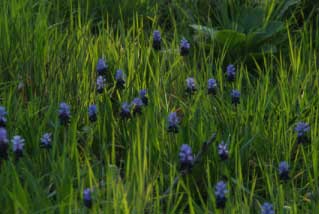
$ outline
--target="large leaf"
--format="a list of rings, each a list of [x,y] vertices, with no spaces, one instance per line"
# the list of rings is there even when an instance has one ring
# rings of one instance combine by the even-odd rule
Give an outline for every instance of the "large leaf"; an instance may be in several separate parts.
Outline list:
[[[250,8],[244,7],[242,8],[241,9],[240,15],[238,18],[238,24],[245,30],[242,32],[247,33],[252,32],[256,30],[257,29],[262,28],[264,20],[265,14],[264,10],[261,8]]]
[[[246,37],[247,36],[243,33],[238,32],[233,30],[225,29],[226,30],[215,31],[213,38],[213,40],[220,44],[225,45],[230,48],[233,48],[241,45],[245,43]]]
[[[213,28],[205,27],[207,26],[197,25],[190,25],[190,27],[194,29],[197,33],[204,34],[202,35],[209,36],[210,38],[214,37],[214,33],[216,32]]]

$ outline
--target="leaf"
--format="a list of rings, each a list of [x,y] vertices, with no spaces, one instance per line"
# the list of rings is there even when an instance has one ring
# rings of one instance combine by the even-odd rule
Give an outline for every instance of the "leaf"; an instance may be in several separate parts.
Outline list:
[[[246,41],[246,35],[243,33],[238,32],[233,30],[226,29],[224,30],[216,31],[214,34],[213,40],[220,44],[227,45],[227,47],[232,48],[236,47],[242,44]]]
[[[213,37],[216,31],[212,28],[206,27],[207,26],[197,25],[190,25],[190,27],[194,29],[197,33],[201,33],[207,36],[212,37]]]
[[[282,18],[282,17],[286,12],[289,8],[290,7],[296,4],[300,3],[300,0],[287,0],[283,2],[282,1],[281,6],[279,6],[276,12],[277,14],[275,18],[275,19],[279,19]]]
[[[265,15],[265,13],[263,9],[261,8],[251,8],[243,7],[241,10],[241,11],[238,22],[241,27],[243,28],[245,33],[253,32],[255,30],[262,27]]]

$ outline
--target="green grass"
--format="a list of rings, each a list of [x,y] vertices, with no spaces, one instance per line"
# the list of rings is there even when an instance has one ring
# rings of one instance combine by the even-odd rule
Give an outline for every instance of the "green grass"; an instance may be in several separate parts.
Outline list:
[[[8,112],[7,130],[10,139],[15,135],[21,135],[25,140],[25,156],[16,163],[10,148],[10,158],[0,165],[0,207],[2,213],[86,213],[82,198],[83,189],[89,187],[93,189],[93,213],[223,213],[215,208],[214,184],[227,177],[228,192],[225,213],[259,213],[261,204],[267,201],[272,202],[277,213],[316,213],[319,207],[319,143],[318,133],[319,109],[319,83],[317,51],[319,47],[319,31],[310,24],[298,29],[287,29],[286,35],[288,40],[277,54],[267,55],[247,63],[236,59],[231,61],[227,49],[217,52],[213,44],[209,50],[194,42],[186,26],[193,23],[181,23],[170,13],[170,30],[162,29],[156,5],[142,1],[135,1],[135,6],[124,0],[121,11],[131,11],[131,18],[115,9],[108,13],[99,7],[103,1],[81,1],[81,5],[74,1],[61,2],[16,0],[0,2],[0,105],[5,106]],[[178,174],[179,163],[178,154],[180,146],[185,143],[191,145],[194,153],[198,153],[202,145],[213,133],[217,132],[217,139],[190,174],[181,179],[168,195],[163,194]],[[123,69],[127,76],[126,89],[119,93],[111,86],[101,95],[97,94],[95,88],[96,73],[95,66],[99,57],[104,57],[108,61],[111,83],[116,69]],[[131,101],[143,87],[148,89],[150,104],[143,109],[143,114],[126,121],[120,120],[118,112],[122,101]],[[296,134],[293,127],[300,121],[307,121],[311,126],[311,144],[295,148]],[[167,113],[178,110],[184,113],[179,133],[174,135],[167,132]],[[66,128],[58,124],[57,108],[63,100],[72,106],[72,117],[70,125]],[[284,184],[279,179],[277,169],[278,163],[283,160],[287,160],[291,167],[291,180]],[[155,28],[162,31],[164,50],[156,53],[152,48],[152,32]],[[223,140],[230,143],[230,158],[224,162],[219,159],[216,146]],[[228,63],[234,63],[238,69],[235,83],[227,84],[224,72]],[[53,132],[53,148],[47,151],[40,148],[40,138],[44,132]],[[185,79],[193,75],[198,85],[198,91],[191,97],[185,94]],[[185,36],[191,43],[191,55],[184,58],[179,55],[179,40]],[[218,82],[218,94],[214,97],[207,95],[206,81],[213,76]],[[87,114],[87,107],[94,102],[98,107],[98,121],[90,124]],[[231,104],[229,92],[233,88],[239,89],[241,93],[241,102],[236,109]],[[119,21],[111,16],[116,14],[120,17]],[[212,64],[216,65],[216,71],[212,72]],[[19,89],[19,83],[25,85]]]

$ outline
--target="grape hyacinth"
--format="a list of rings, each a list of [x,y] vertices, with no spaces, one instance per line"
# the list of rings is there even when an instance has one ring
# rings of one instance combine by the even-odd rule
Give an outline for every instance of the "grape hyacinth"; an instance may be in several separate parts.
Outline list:
[[[60,124],[63,125],[68,125],[70,122],[71,117],[70,106],[64,102],[60,103],[59,109],[58,113],[59,113]]]
[[[40,140],[41,144],[41,146],[40,144],[41,148],[43,148],[50,149],[52,146],[52,134],[50,133],[47,133],[43,134],[43,135]]]
[[[89,119],[91,122],[95,122],[97,119],[97,109],[96,105],[92,104],[94,105],[90,105],[88,109],[88,113]]]
[[[3,159],[7,159],[8,157],[8,146],[9,148],[8,142],[9,142],[7,137],[7,133],[6,129],[1,127],[0,130],[0,160]]]
[[[99,76],[105,75],[107,71],[108,67],[108,66],[105,61],[104,59],[100,58],[100,60],[99,58],[96,66],[96,70]]]
[[[123,102],[121,108],[120,116],[124,119],[127,119],[131,117],[130,105],[126,102]]]
[[[186,91],[190,94],[194,93],[197,89],[196,88],[196,83],[193,77],[188,77],[186,80]]]
[[[194,156],[193,158],[192,150],[190,146],[186,144],[183,144],[180,149],[179,156],[181,168],[181,170],[190,170],[192,168],[193,164]]]
[[[148,99],[147,95],[146,97],[147,91],[146,89],[142,89],[141,91],[140,89],[139,96],[140,97],[142,101],[145,106],[148,105]]]
[[[222,141],[218,146],[218,155],[220,156],[221,160],[227,160],[228,158],[229,151],[228,150],[228,145]]]
[[[180,52],[181,56],[187,56],[189,53],[190,45],[188,41],[184,38],[183,38],[180,43]]]
[[[236,69],[234,65],[230,64],[231,65],[228,65],[226,69],[226,73],[227,81],[232,82],[235,80],[236,73]]]
[[[16,135],[16,137],[15,135],[11,141],[13,143],[13,147],[12,148],[17,160],[21,157],[23,156],[23,152],[24,144],[25,140],[20,136]]]
[[[208,81],[208,85],[207,83],[208,89],[208,94],[216,95],[217,91],[217,83],[215,79],[214,78],[210,78]]]
[[[115,77],[116,83],[116,87],[119,89],[124,89],[125,85],[125,76],[122,70],[120,70],[120,69],[116,71]]]
[[[96,89],[98,93],[102,93],[105,87],[105,81],[106,81],[104,77],[100,75],[100,76],[97,77],[96,84]]]
[[[91,208],[92,207],[92,203],[91,190],[89,188],[85,188],[87,189],[84,189],[83,194],[83,198],[84,204],[87,208]]]
[[[156,30],[153,32],[153,48],[156,50],[160,50],[161,48],[161,36],[160,31]]]
[[[308,123],[304,122],[298,122],[296,126],[295,125],[295,130],[297,133],[297,142],[298,144],[305,143],[309,143],[310,141],[309,136],[308,138],[307,134],[310,130],[310,125]]]
[[[1,106],[0,107],[0,127],[5,127],[6,125],[7,120],[6,117],[7,113],[5,109],[5,107]]]
[[[267,202],[265,202],[261,207],[261,214],[275,214],[275,211],[273,209],[273,205]]]
[[[168,132],[178,133],[176,132],[178,132],[178,128],[180,121],[180,120],[176,112],[171,112],[168,117]]]
[[[236,105],[240,103],[240,92],[237,90],[233,89],[231,92],[231,98],[232,104]]]
[[[289,180],[289,166],[287,162],[285,161],[283,161],[279,163],[278,172],[279,170],[279,177],[280,179],[286,181],[284,180]]]
[[[226,195],[228,191],[226,188],[226,183],[224,181],[220,181],[216,184],[215,189],[216,205],[217,208],[220,209],[224,209],[226,204],[227,199],[226,196]]]
[[[137,97],[138,98],[134,98],[131,104],[131,105],[133,108],[133,113],[136,114],[141,114],[142,112],[142,108],[144,104],[141,98]]]

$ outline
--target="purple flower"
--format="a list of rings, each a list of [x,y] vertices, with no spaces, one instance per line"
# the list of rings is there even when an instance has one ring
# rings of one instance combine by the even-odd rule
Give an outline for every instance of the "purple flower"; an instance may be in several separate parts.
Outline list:
[[[148,105],[148,97],[146,96],[147,94],[147,90],[146,89],[142,89],[141,91],[140,89],[139,95],[142,100],[142,101],[145,106]]]
[[[279,163],[278,172],[279,170],[279,176],[281,180],[289,180],[289,166],[287,162],[285,161],[283,161]]]
[[[275,214],[275,211],[273,209],[273,205],[267,202],[265,202],[261,207],[261,214]]]
[[[105,61],[104,59],[100,58],[97,63],[96,68],[98,75],[105,75],[107,71],[108,67],[108,66]]]
[[[236,73],[236,69],[234,65],[231,64],[227,66],[226,73],[227,79],[229,82],[233,82],[235,79]]]
[[[208,87],[208,94],[210,94],[215,95],[217,92],[217,83],[215,79],[214,78],[210,78],[208,81],[207,85]]]
[[[160,50],[161,48],[161,36],[160,31],[156,30],[153,32],[153,48],[156,50]]]
[[[187,56],[189,53],[190,45],[188,41],[184,38],[183,38],[180,43],[180,52],[181,56]]]
[[[7,120],[6,117],[7,113],[5,109],[5,107],[1,106],[0,107],[0,127],[5,127],[6,125]]]
[[[12,146],[13,151],[16,156],[16,159],[18,159],[23,156],[23,152],[24,144],[25,140],[20,136],[16,135],[16,137],[15,135],[11,141],[13,144],[13,148]]]
[[[180,122],[180,118],[178,116],[176,112],[171,112],[168,117],[168,132],[170,132],[177,133],[178,131],[178,127]]]
[[[60,124],[63,125],[68,125],[70,122],[71,117],[70,106],[64,102],[61,102],[59,108],[58,115],[59,113]]]
[[[196,83],[193,77],[188,77],[186,80],[186,87],[187,85],[186,91],[191,94],[195,92],[196,90]]]
[[[310,140],[307,135],[307,134],[310,130],[310,125],[308,123],[304,122],[298,122],[295,128],[295,130],[297,133],[297,142],[298,144],[302,143],[306,143],[310,142]]]
[[[233,89],[231,92],[231,94],[232,104],[236,105],[240,103],[240,92],[237,90]]]
[[[0,160],[3,159],[7,159],[8,157],[8,146],[9,148],[8,141],[9,143],[7,136],[7,132],[5,128],[0,127]]]
[[[227,160],[228,158],[229,151],[228,150],[228,145],[223,142],[225,141],[222,141],[218,146],[218,153],[221,159],[223,160]]]
[[[43,135],[40,140],[41,144],[42,149],[43,148],[49,149],[53,146],[51,145],[52,139],[52,134],[50,133],[47,133],[43,134]]]
[[[91,190],[89,188],[85,188],[87,189],[84,189],[83,194],[83,198],[84,204],[87,208],[91,208],[92,207],[92,203]]]
[[[224,209],[225,207],[226,202],[227,200],[226,195],[228,191],[226,187],[226,183],[224,181],[220,181],[216,184],[215,189],[216,205],[217,208],[220,209]]]
[[[104,77],[102,76],[98,76],[96,81],[97,91],[98,93],[102,93],[105,87],[105,81],[106,81]]]
[[[122,70],[120,70],[120,69],[116,71],[115,77],[116,83],[116,87],[119,89],[123,89],[125,86],[125,76]]]
[[[92,104],[94,105],[90,105],[88,109],[88,113],[89,119],[91,122],[95,122],[97,119],[97,109],[96,105]]]
[[[130,105],[126,102],[123,102],[121,107],[121,111],[120,114],[123,119],[127,119],[131,117]]]
[[[138,98],[134,98],[131,104],[132,107],[133,105],[133,113],[135,114],[139,113],[137,114],[141,114],[142,112],[142,108],[144,104],[141,98],[137,97]]]
[[[190,146],[186,144],[183,144],[180,149],[179,156],[181,166],[181,170],[189,169],[193,166],[193,162],[194,158],[192,152],[192,150]]]

